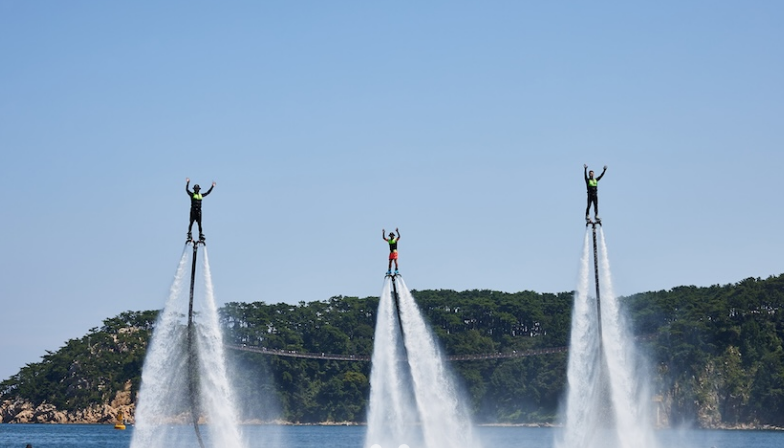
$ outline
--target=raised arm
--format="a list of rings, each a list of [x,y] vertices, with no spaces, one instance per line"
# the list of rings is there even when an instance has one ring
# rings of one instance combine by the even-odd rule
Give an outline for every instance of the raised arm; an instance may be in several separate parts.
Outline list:
[[[186,178],[186,192],[190,198],[190,195],[191,197],[193,193],[189,190],[189,182],[190,182],[189,178]]]
[[[385,241],[389,241],[387,237],[386,238],[386,234],[385,229],[382,228],[382,237],[384,240]]]
[[[604,175],[607,169],[607,166],[605,165],[601,174],[597,177],[597,181],[599,181]]]
[[[396,237],[398,241],[400,238],[400,233],[398,228],[394,229],[396,230]]]
[[[588,180],[588,175],[587,164],[584,164],[584,176],[586,183]]]
[[[213,181],[210,188],[204,193],[203,192],[202,196],[206,196],[209,195],[215,186],[216,184],[217,183]]]

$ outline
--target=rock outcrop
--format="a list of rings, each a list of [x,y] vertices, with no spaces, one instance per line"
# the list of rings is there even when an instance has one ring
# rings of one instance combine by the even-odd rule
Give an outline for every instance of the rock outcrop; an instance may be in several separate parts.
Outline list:
[[[114,424],[118,413],[122,412],[127,423],[134,423],[135,405],[131,399],[131,385],[128,381],[123,391],[118,391],[111,402],[99,405],[95,405],[85,409],[67,410],[58,410],[56,406],[46,402],[36,405],[28,401],[19,399],[0,402],[0,423],[44,423],[73,424]]]

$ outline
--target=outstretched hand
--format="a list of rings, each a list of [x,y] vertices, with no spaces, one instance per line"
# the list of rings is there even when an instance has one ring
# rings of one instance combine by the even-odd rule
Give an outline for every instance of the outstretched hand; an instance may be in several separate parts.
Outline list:
[[[587,169],[587,164],[584,164],[584,168]]]
[[[606,164],[603,168],[605,171],[607,169],[607,165]]]
[[[190,181],[190,180],[187,176],[186,178],[186,183],[189,183]]]
[[[216,183],[214,180],[212,183],[213,188],[215,185],[216,187]]]

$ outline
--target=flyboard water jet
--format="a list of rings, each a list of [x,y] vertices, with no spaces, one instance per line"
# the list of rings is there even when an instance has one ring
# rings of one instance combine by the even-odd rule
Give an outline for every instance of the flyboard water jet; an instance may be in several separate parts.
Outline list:
[[[226,448],[241,448],[245,446],[239,427],[234,395],[223,349],[223,338],[215,299],[209,260],[201,223],[201,200],[210,192],[189,191],[186,178],[186,190],[191,201],[190,225],[166,304],[159,315],[146,353],[136,414],[136,424],[132,435],[131,448],[219,447]],[[191,237],[192,224],[198,224],[198,240]],[[196,439],[187,427],[191,420]],[[191,267],[189,291],[187,281]],[[185,423],[185,428],[179,427],[178,422]],[[197,279],[196,269],[200,271]]]
[[[587,193],[586,222],[577,288],[574,295],[567,376],[568,382],[567,397],[563,411],[563,430],[553,447],[560,448],[582,447],[587,448],[658,448],[651,423],[650,390],[646,382],[646,364],[636,351],[633,335],[621,300],[615,295],[603,226],[598,217],[598,203],[597,184],[606,172],[597,177],[584,164]],[[591,248],[593,253],[593,275],[596,298],[590,297],[591,264],[590,260]],[[594,219],[589,218],[591,204],[594,209]]]
[[[439,347],[437,338],[427,323],[412,294],[398,270],[397,243],[400,237],[399,229],[389,235],[382,229],[383,239],[389,244],[390,254],[377,314],[370,378],[370,399],[368,405],[368,428],[365,441],[367,447],[419,446],[423,448],[481,448],[481,444],[472,436],[469,412],[462,404],[461,396]]]
[[[198,388],[198,379],[195,372],[198,367],[198,352],[195,339],[195,328],[193,320],[193,308],[194,298],[195,276],[198,250],[199,244],[206,244],[203,239],[197,241],[192,239],[187,242],[192,243],[193,249],[189,295],[189,303],[187,333],[188,357],[188,390],[191,406],[191,411],[192,421],[199,444],[200,448],[205,448],[198,423],[200,412],[199,413]]]
[[[379,301],[370,378],[371,389],[368,410],[368,427],[365,446],[373,448],[388,448],[406,445],[427,448],[481,448],[481,443],[473,435],[470,414],[463,404],[462,393],[457,385],[442,353],[437,339],[400,274],[389,272],[385,277],[384,287]]]

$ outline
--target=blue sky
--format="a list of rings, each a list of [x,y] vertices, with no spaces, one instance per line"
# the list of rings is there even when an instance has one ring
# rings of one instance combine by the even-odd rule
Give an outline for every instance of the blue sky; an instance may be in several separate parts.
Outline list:
[[[576,5],[559,2],[230,2],[1,2],[0,7],[0,175],[3,183],[0,277],[0,379],[123,311],[162,308],[182,249],[189,215],[184,180],[218,187],[204,202],[204,222],[218,301],[311,302],[337,295],[370,296],[380,293],[387,252],[380,229],[401,228],[400,268],[411,288],[558,292],[574,289],[582,241],[585,200],[582,165],[610,167],[598,190],[617,293],[624,294],[691,284],[703,286],[781,274],[782,222],[780,167],[784,161],[784,46],[782,2],[594,2]]]

